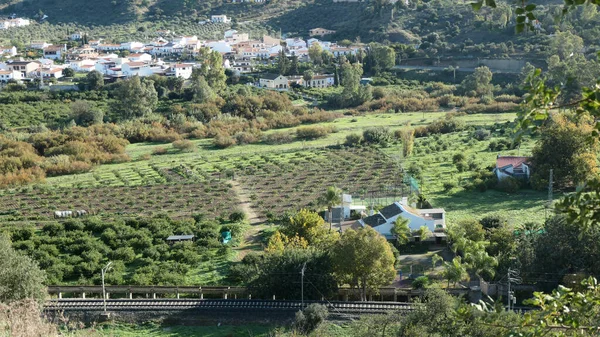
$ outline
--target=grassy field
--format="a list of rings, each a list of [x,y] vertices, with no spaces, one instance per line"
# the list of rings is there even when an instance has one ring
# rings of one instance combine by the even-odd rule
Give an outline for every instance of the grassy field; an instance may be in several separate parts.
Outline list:
[[[527,221],[541,221],[544,217],[544,194],[527,190],[511,195],[495,191],[481,192],[465,192],[461,186],[468,182],[471,172],[458,172],[452,163],[454,153],[464,153],[468,162],[480,168],[492,166],[499,152],[488,151],[489,142],[510,137],[493,131],[491,140],[477,141],[472,138],[472,130],[443,135],[437,135],[416,139],[414,155],[405,159],[400,157],[401,145],[397,143],[380,150],[337,150],[324,148],[343,144],[347,135],[361,132],[370,127],[385,126],[393,130],[405,127],[426,125],[444,116],[444,112],[425,113],[379,114],[341,118],[321,125],[335,126],[336,131],[324,138],[278,145],[252,144],[220,149],[213,148],[211,139],[194,140],[195,152],[183,153],[174,151],[169,144],[134,144],[127,147],[127,152],[135,160],[125,163],[98,166],[89,173],[49,178],[43,186],[1,192],[0,201],[14,209],[19,209],[19,214],[5,213],[0,220],[40,220],[50,217],[54,210],[73,209],[89,209],[105,214],[125,214],[150,215],[160,212],[175,216],[187,216],[195,212],[203,212],[213,216],[224,216],[236,207],[238,199],[227,180],[237,179],[251,198],[253,206],[261,216],[303,206],[315,206],[314,201],[320,192],[330,185],[337,185],[354,194],[359,203],[370,203],[369,198],[391,197],[402,193],[393,191],[383,195],[376,193],[396,184],[400,173],[395,170],[400,166],[406,168],[414,164],[422,168],[421,190],[436,207],[445,207],[450,221],[468,217],[480,218],[488,214],[501,213],[520,223]],[[514,119],[514,113],[501,114],[469,115],[456,117],[472,128],[499,126]],[[527,139],[518,150],[500,151],[504,154],[529,154],[534,142]],[[149,156],[158,146],[169,149],[168,154]],[[443,182],[456,182],[457,188],[444,192]],[[295,132],[296,127],[264,132]]]

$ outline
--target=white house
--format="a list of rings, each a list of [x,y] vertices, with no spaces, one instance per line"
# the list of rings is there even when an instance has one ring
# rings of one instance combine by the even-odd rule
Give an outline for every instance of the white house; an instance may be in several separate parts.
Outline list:
[[[44,58],[55,60],[57,59],[61,59],[65,50],[65,46],[52,45],[48,46],[43,49],[43,54]]]
[[[149,62],[152,60],[152,56],[150,54],[144,53],[133,53],[135,54],[131,54],[127,57],[130,61],[135,62]]]
[[[139,49],[144,47],[144,44],[140,42],[125,42],[120,44],[121,50],[128,50],[130,51],[139,50]]]
[[[58,78],[56,79],[63,77],[63,68],[41,68],[38,73],[38,75],[42,76],[44,78]]]
[[[231,18],[230,20],[226,15],[212,15],[211,18],[211,22],[214,23],[227,23],[231,22]]]
[[[123,47],[120,45],[122,44],[99,44],[95,46],[97,50],[104,51],[104,52],[109,51],[118,51],[123,50]]]
[[[413,209],[399,202],[396,202],[383,208],[377,213],[357,221],[357,225],[363,227],[370,226],[382,235],[389,239],[394,237],[391,231],[396,220],[401,217],[409,220],[409,228],[413,231],[417,231],[423,226],[427,227],[434,235],[429,240],[434,240],[440,244],[445,236],[445,211],[442,209],[423,209],[419,210]]]
[[[76,33],[72,33],[69,37],[69,39],[73,41],[77,41],[82,39],[84,35],[82,32],[74,32]]]
[[[127,63],[122,63],[121,68],[122,74],[127,77],[139,76],[142,77],[151,76],[153,73],[153,71],[149,65],[143,62],[131,62]]]
[[[93,70],[95,70],[95,66],[98,61],[96,60],[86,59],[82,59],[84,60],[74,60],[69,62],[69,67],[75,71],[78,72],[89,72]]]
[[[26,19],[18,18],[13,18],[15,19],[11,19],[0,21],[0,29],[6,29],[16,27],[21,27],[26,26],[30,24],[30,20]]]
[[[308,81],[304,81],[304,87],[323,88],[333,86],[335,82],[334,75],[332,74],[318,74],[311,77],[313,78]]]
[[[43,49],[51,45],[49,44],[44,41],[33,41],[30,43],[30,47],[33,49]]]
[[[12,57],[17,55],[17,48],[14,46],[0,46],[0,55],[5,56]]]
[[[175,64],[171,66],[170,66],[169,70],[166,73],[167,76],[172,76],[179,77],[184,79],[188,79],[191,77],[193,69],[193,64]]]
[[[496,165],[494,171],[499,181],[508,177],[512,177],[518,179],[523,179],[527,180],[530,178],[531,170],[529,162],[530,157],[512,156],[502,156],[498,155]]]
[[[18,72],[21,74],[20,78],[24,78],[35,74],[40,66],[40,63],[32,61],[16,61],[7,64],[8,70],[10,70]]]
[[[228,42],[222,41],[214,41],[207,43],[207,47],[214,51],[216,51],[222,53],[228,53],[232,52],[232,48],[230,44]]]
[[[262,74],[259,80],[259,86],[263,88],[278,89],[288,89],[288,78],[282,75],[276,74]]]
[[[20,81],[23,77],[21,73],[17,71],[9,70],[0,70],[0,82],[6,83],[10,80],[13,80]]]

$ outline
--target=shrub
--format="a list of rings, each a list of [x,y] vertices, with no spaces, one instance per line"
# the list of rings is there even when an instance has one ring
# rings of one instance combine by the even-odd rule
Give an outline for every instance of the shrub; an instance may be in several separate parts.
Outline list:
[[[177,140],[172,143],[173,148],[174,148],[179,151],[184,152],[193,152],[195,149],[195,145],[189,140]]]
[[[496,189],[503,192],[510,193],[517,193],[520,188],[520,182],[516,179],[512,177],[504,177],[503,179],[499,180],[496,186]]]
[[[154,148],[152,152],[153,155],[162,155],[167,153],[167,149],[164,147],[161,146]]]
[[[374,144],[378,144],[382,146],[387,146],[391,142],[393,138],[392,134],[388,128],[384,127],[373,127],[366,129],[363,133],[363,139],[365,143]]]
[[[473,135],[473,138],[479,141],[481,141],[489,139],[491,135],[491,133],[489,130],[481,128],[480,128],[476,130]]]
[[[240,222],[245,220],[246,218],[246,214],[241,210],[236,210],[229,215],[229,220],[232,222]]]
[[[351,147],[357,146],[361,144],[363,139],[361,135],[356,133],[354,133],[346,136],[346,139],[344,144],[347,146],[353,146]]]
[[[307,334],[315,330],[321,323],[325,321],[329,314],[328,310],[326,306],[321,304],[314,303],[309,305],[302,311],[298,311],[295,317],[294,326],[300,331]]]
[[[456,183],[452,182],[444,182],[443,184],[443,188],[445,192],[449,192],[451,190],[456,187]]]
[[[322,138],[326,136],[334,130],[330,127],[318,126],[308,126],[306,127],[301,127],[296,130],[296,137],[299,139],[306,139],[306,140]]]
[[[213,140],[213,144],[215,147],[223,149],[223,148],[227,148],[233,146],[237,144],[236,140],[232,137],[228,135],[218,134]]]
[[[428,277],[426,276],[419,276],[411,284],[414,289],[423,289],[427,287],[430,283],[430,281]]]
[[[274,132],[263,136],[263,141],[267,144],[282,144],[289,143],[293,141],[293,138],[289,132]]]

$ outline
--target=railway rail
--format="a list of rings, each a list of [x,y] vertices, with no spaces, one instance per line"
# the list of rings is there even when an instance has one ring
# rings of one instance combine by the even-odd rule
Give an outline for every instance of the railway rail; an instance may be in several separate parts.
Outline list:
[[[301,301],[244,300],[208,299],[204,300],[194,299],[112,299],[106,301],[107,311],[171,311],[194,310],[255,310],[297,311],[303,308]],[[304,306],[315,303],[326,305],[331,313],[351,314],[382,313],[393,311],[411,311],[414,304],[399,302],[356,302],[336,301],[332,302],[322,301],[305,301]],[[55,299],[47,302],[44,310],[55,311],[104,311],[104,302],[100,299]]]

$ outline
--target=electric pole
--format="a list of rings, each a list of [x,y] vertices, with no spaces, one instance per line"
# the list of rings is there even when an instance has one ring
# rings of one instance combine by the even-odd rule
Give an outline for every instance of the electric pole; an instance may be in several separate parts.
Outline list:
[[[105,282],[105,273],[109,270],[112,263],[113,262],[109,262],[103,269],[101,269],[102,282],[103,298],[104,313],[106,313],[107,309],[106,299]]]
[[[301,272],[301,305],[303,309],[304,307],[304,288],[303,284],[305,273],[306,266],[306,262],[304,262]]]
[[[513,305],[513,308],[515,304],[516,306],[516,298],[514,295],[514,291],[511,291],[511,282],[513,282],[517,284],[521,282],[521,279],[520,279],[518,270],[513,269],[509,268],[507,273],[508,287],[507,299],[508,309],[510,312],[511,308],[511,301]]]

